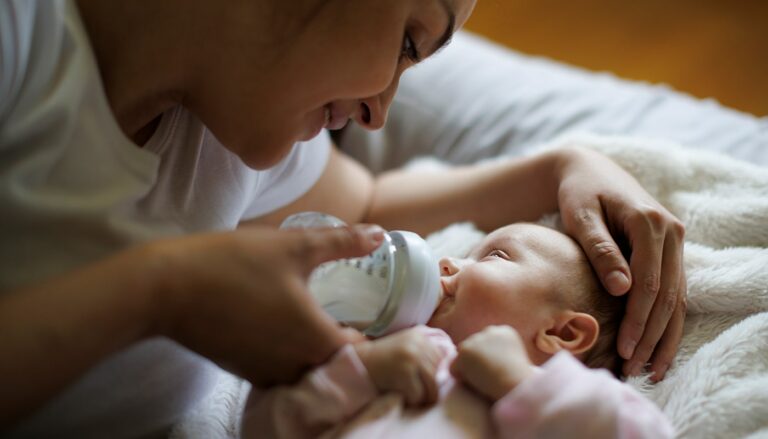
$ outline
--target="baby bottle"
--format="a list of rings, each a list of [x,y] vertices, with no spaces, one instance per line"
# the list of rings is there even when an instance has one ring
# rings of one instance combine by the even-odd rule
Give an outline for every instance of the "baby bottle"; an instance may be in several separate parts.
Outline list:
[[[370,336],[381,336],[403,328],[426,323],[438,305],[441,294],[439,267],[433,253],[425,241],[415,233],[404,231],[392,231],[384,234],[384,242],[368,256],[330,261],[319,266],[311,273],[308,284],[310,292],[326,312],[338,321],[355,328]],[[289,217],[281,224],[281,229],[343,227],[346,223],[332,216],[316,212],[302,212]]]

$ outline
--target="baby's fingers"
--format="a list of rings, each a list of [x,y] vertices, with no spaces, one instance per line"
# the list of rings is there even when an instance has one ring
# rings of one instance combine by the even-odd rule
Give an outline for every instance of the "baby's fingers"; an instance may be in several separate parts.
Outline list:
[[[424,380],[422,379],[419,368],[413,367],[409,371],[400,378],[404,380],[400,389],[400,391],[403,395],[408,406],[418,406],[424,401],[426,392]]]
[[[424,405],[432,405],[438,400],[439,388],[437,380],[437,372],[436,368],[428,367],[423,367],[419,369],[419,372],[423,390],[423,394],[420,403]]]

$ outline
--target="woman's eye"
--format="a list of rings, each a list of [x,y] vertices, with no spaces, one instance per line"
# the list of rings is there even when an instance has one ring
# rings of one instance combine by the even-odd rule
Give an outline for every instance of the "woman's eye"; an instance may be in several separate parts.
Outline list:
[[[414,63],[418,63],[421,59],[414,42],[409,33],[406,33],[404,37],[400,55],[400,60],[407,59]]]

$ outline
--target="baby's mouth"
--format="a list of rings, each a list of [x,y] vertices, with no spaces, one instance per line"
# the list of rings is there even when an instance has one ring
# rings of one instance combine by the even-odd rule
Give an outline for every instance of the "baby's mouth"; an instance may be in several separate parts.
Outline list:
[[[443,291],[441,291],[439,299],[435,310],[432,316],[432,319],[439,315],[443,314],[449,310],[454,301],[453,295],[447,294],[446,295],[445,290],[443,287]],[[442,286],[442,280],[441,283]]]

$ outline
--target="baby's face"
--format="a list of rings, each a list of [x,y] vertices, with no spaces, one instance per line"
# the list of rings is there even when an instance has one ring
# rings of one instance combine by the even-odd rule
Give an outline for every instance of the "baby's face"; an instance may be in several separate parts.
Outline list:
[[[569,264],[583,263],[580,249],[570,238],[559,232],[540,226],[529,224],[514,224],[497,230],[490,234],[463,259],[444,258],[440,263],[443,297],[428,325],[442,329],[457,343],[490,325],[506,324],[515,328],[525,340],[531,340],[539,328],[545,327],[558,303],[552,300],[553,295],[567,291],[562,273]]]

